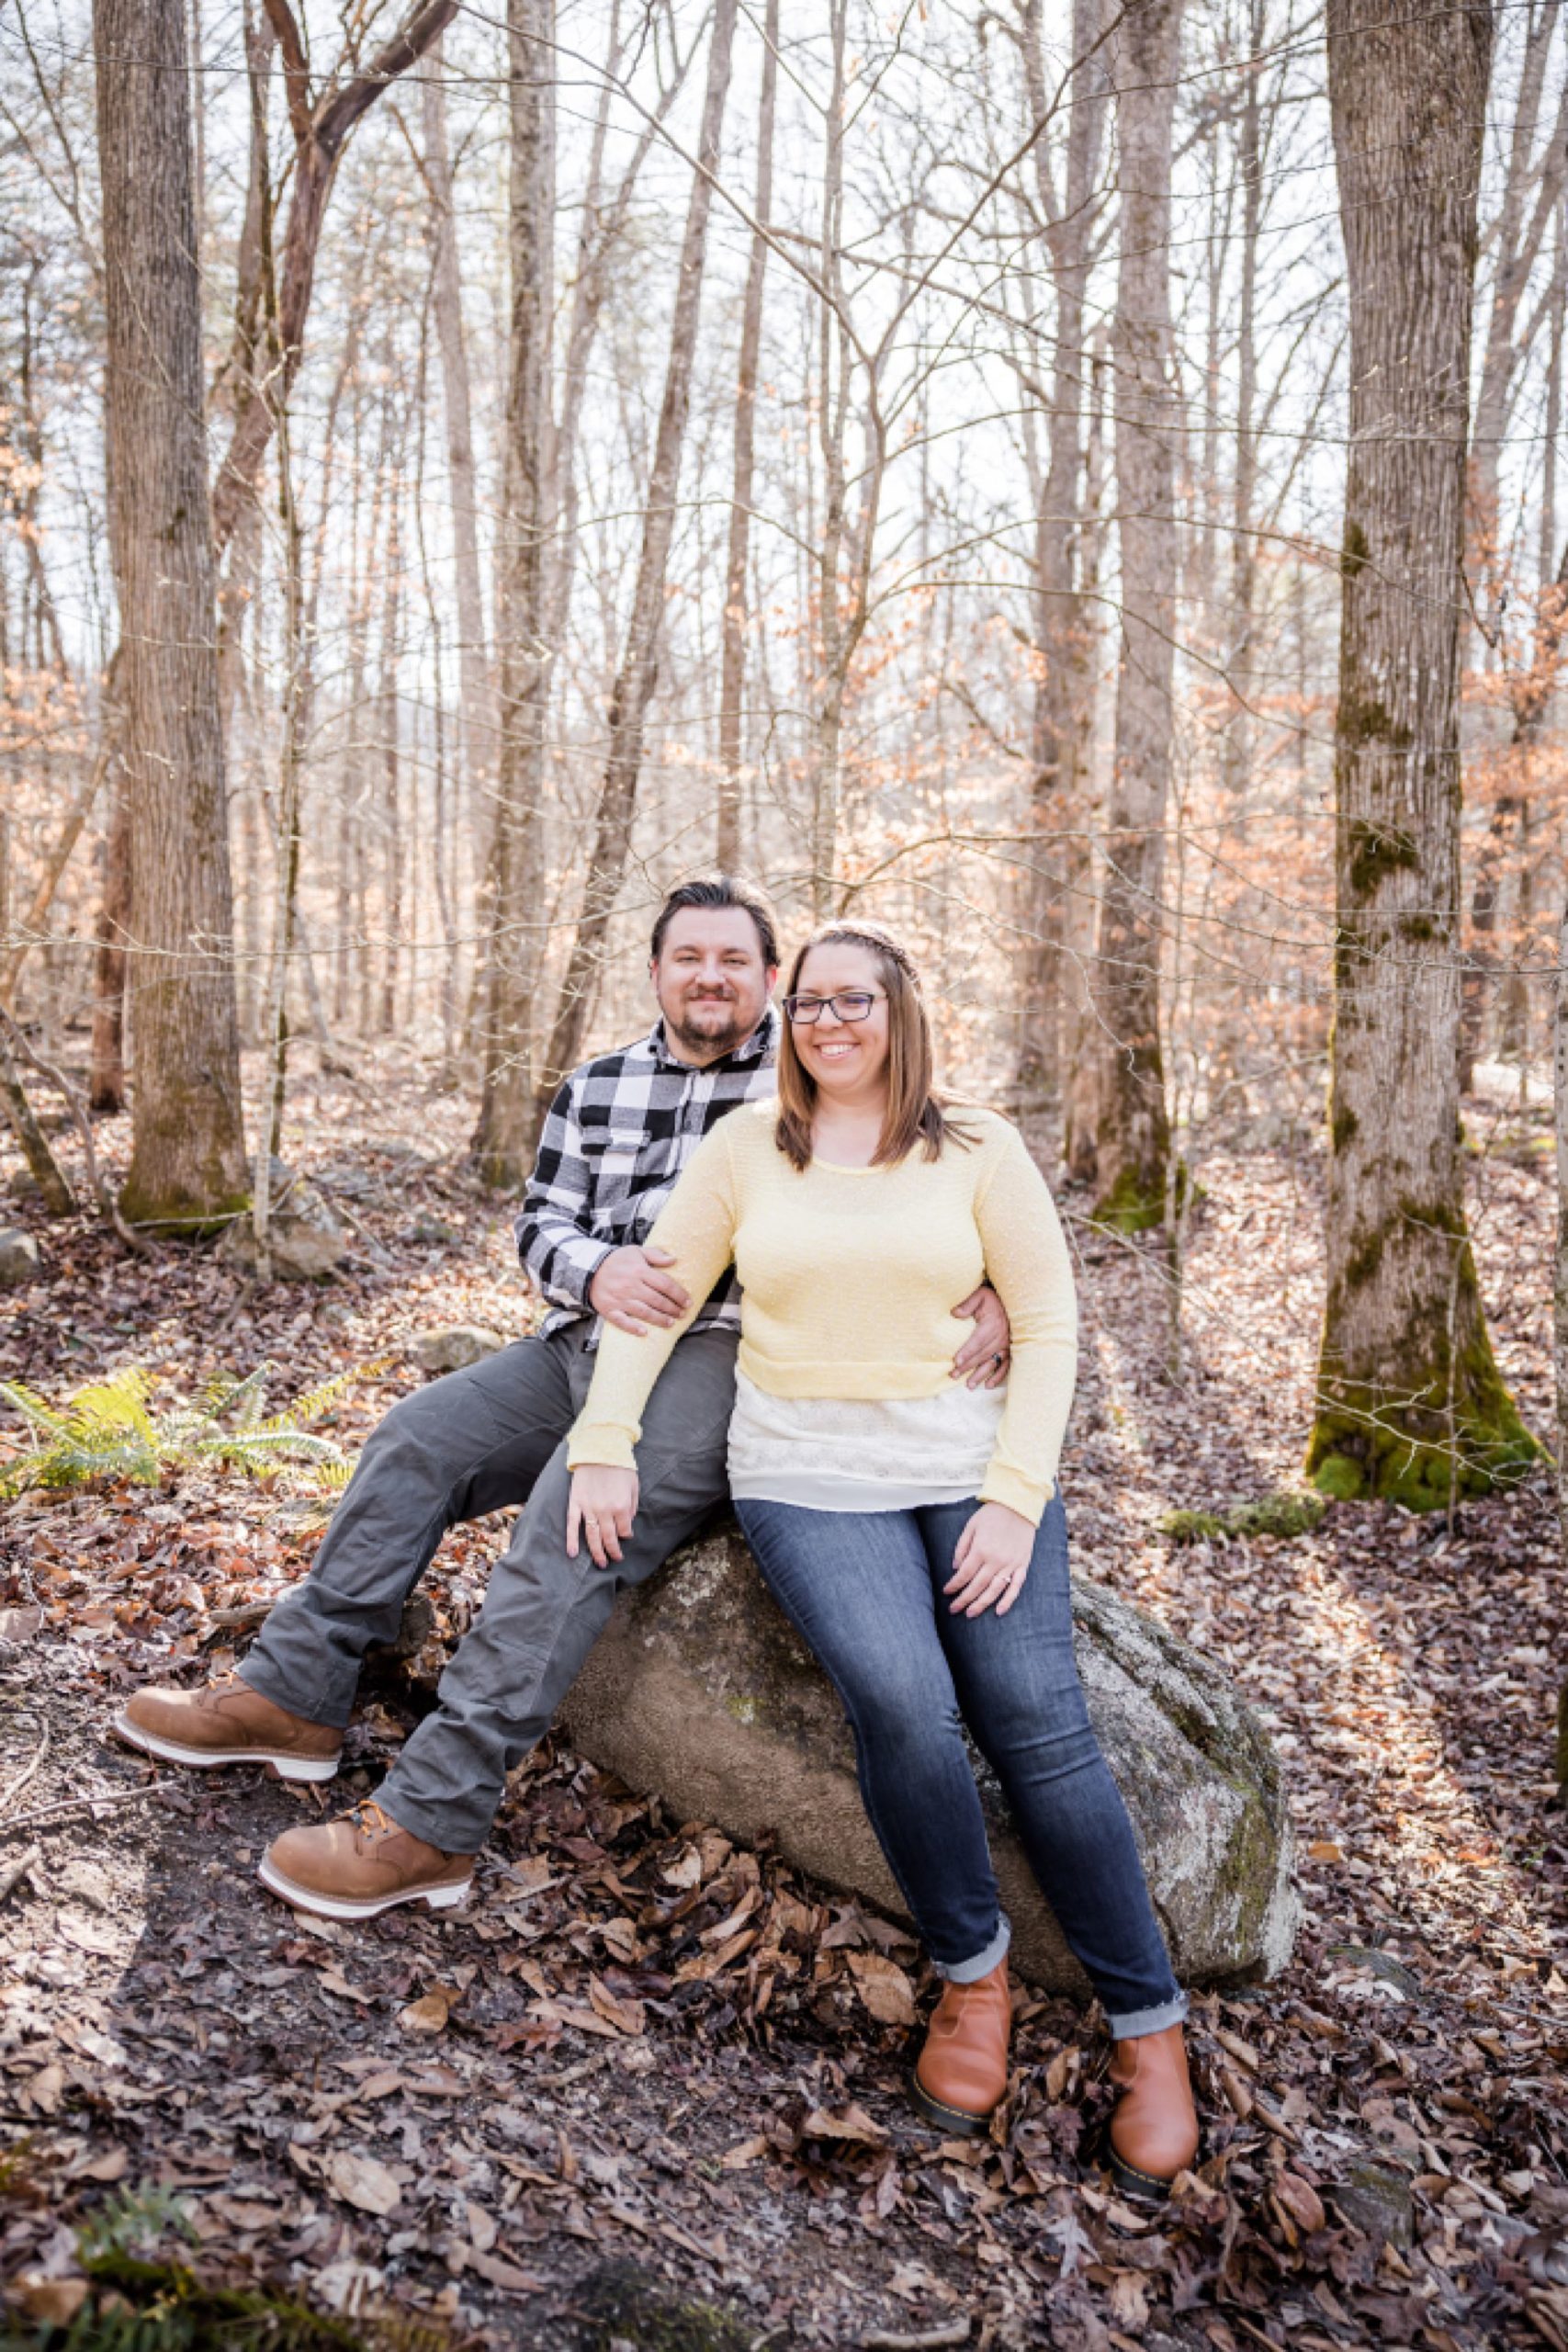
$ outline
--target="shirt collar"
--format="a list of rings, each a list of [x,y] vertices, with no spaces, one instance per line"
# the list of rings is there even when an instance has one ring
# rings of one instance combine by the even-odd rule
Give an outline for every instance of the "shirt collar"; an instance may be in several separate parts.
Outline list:
[[[777,1050],[779,1018],[775,1006],[770,1001],[759,1024],[741,1045],[705,1068],[710,1071],[761,1062]],[[644,1042],[646,1049],[658,1066],[690,1072],[694,1068],[671,1053],[667,1041],[664,1022],[660,1015]]]

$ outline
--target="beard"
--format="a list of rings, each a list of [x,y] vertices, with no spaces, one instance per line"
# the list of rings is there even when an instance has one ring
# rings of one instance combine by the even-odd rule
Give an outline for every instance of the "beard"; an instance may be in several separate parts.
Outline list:
[[[742,1044],[756,1023],[735,1001],[707,998],[683,1003],[678,1013],[665,1012],[666,1024],[676,1039],[690,1051],[717,1057]]]

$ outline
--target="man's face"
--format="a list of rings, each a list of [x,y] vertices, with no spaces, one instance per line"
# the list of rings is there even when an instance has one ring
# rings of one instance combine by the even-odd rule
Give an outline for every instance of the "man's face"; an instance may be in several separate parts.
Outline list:
[[[761,1022],[777,972],[764,964],[756,925],[745,908],[682,908],[672,917],[649,973],[670,1041],[682,1058],[700,1065],[715,1060],[742,1044]]]

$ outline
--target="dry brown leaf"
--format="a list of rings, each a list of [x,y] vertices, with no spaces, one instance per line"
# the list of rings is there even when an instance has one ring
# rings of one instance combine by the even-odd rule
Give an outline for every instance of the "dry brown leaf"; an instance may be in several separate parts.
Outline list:
[[[399,2012],[397,2022],[404,2031],[434,2036],[446,2029],[456,1996],[451,1988],[437,1984]]]
[[[1278,2211],[1292,2221],[1304,2233],[1309,2235],[1325,2227],[1325,2210],[1316,2189],[1298,2174],[1287,2169],[1277,2175],[1272,2185],[1272,2198]]]
[[[915,2020],[914,1992],[909,1978],[897,1962],[878,1953],[851,1950],[844,1954],[861,1999],[869,2013],[881,2023],[901,2026],[911,2026]]]
[[[391,2169],[378,2160],[355,2151],[343,2150],[329,2154],[321,2168],[324,2183],[335,2196],[361,2211],[384,2217],[391,2213],[401,2199],[401,2186]]]
[[[687,1845],[681,1848],[673,1859],[660,1869],[659,1875],[664,1883],[682,1891],[693,1889],[701,1883],[704,1873],[701,1854],[695,1847]]]
[[[619,1998],[597,1975],[591,1975],[589,1982],[590,2000],[600,2017],[626,2035],[637,2036],[644,2033],[646,2021],[643,2006],[638,2000]]]
[[[467,2257],[468,2266],[476,2271],[491,2284],[505,2291],[525,2293],[542,2291],[547,2282],[497,2254],[469,2248]]]
[[[728,2170],[743,2168],[769,2153],[770,2143],[766,2137],[758,2135],[739,2143],[728,2151],[720,2159],[721,2168]]]
[[[886,2141],[887,2134],[857,2102],[850,2101],[840,2112],[816,2108],[810,2111],[800,2128],[801,2139],[821,2138],[875,2144]]]

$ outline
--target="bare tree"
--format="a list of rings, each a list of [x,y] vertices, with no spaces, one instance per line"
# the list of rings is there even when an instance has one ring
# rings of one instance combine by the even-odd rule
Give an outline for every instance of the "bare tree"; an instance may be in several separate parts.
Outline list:
[[[313,92],[306,43],[288,0],[265,0],[280,51],[295,155],[289,209],[277,270],[277,337],[281,355],[276,369],[252,375],[237,386],[233,430],[212,492],[212,527],[220,554],[228,546],[243,503],[254,497],[258,473],[281,405],[287,402],[303,356],[304,337],[327,203],[344,147],[355,127],[389,83],[419,62],[457,15],[457,0],[420,0],[398,33],[361,70],[348,71],[349,60],[321,93]]]
[[[441,363],[449,477],[461,702],[461,741],[470,782],[486,768],[493,753],[494,721],[481,580],[478,526],[479,501],[471,413],[472,404],[459,266],[441,41],[431,46],[422,70],[424,171],[431,196],[429,232],[433,252],[433,302]]]
[[[1327,1294],[1309,1468],[1331,1493],[1387,1495],[1427,1507],[1529,1460],[1535,1452],[1497,1372],[1483,1319],[1463,1205],[1457,1082],[1460,767],[1458,697],[1472,303],[1477,242],[1477,194],[1492,46],[1490,12],[1392,18],[1371,0],[1328,0],[1329,88],[1350,302],[1349,450],[1341,564],[1342,621],[1336,741],[1336,951],[1326,1240]]]
[[[1095,996],[1104,1033],[1097,1137],[1098,1217],[1131,1231],[1159,1222],[1164,1213],[1169,1137],[1160,1035],[1160,904],[1174,726],[1173,681],[1178,554],[1173,452],[1178,403],[1171,379],[1169,241],[1174,96],[1181,31],[1182,0],[1133,0],[1122,25],[1114,60],[1119,150],[1120,256],[1113,345],[1117,497],[1121,557],[1121,653]]]
[[[1047,461],[1035,514],[1032,582],[1037,666],[1032,699],[1031,815],[1035,842],[1027,910],[1017,1083],[1021,1105],[1053,1099],[1059,1090],[1062,932],[1058,877],[1052,872],[1052,835],[1071,823],[1078,751],[1084,741],[1081,704],[1087,688],[1081,574],[1086,367],[1085,302],[1096,213],[1094,199],[1108,106],[1104,69],[1098,50],[1104,0],[1074,0],[1066,151],[1058,186],[1043,129],[1032,149],[1046,254],[1055,291],[1055,362],[1046,407]],[[1042,0],[1025,0],[1021,35],[1025,87],[1033,121],[1043,126],[1047,119]]]
[[[723,620],[719,727],[720,774],[716,836],[716,858],[721,870],[731,871],[739,865],[746,649],[747,582],[755,449],[755,414],[768,243],[765,232],[771,217],[779,21],[778,0],[768,0],[763,28],[764,56],[759,105],[755,217],[744,297],[735,403],[733,470]]]
[[[536,1102],[535,1119],[539,1120],[562,1075],[578,1059],[596,986],[608,923],[628,860],[647,717],[657,676],[661,617],[694,360],[711,202],[729,77],[738,0],[716,0],[702,126],[671,313],[669,354],[629,624],[607,715],[608,753],[581,910],[562,984]]]
[[[95,0],[94,19],[105,264],[108,509],[116,586],[125,635],[121,684],[135,894],[133,1152],[122,1204],[130,1222],[198,1231],[232,1214],[247,1197],[231,941],[231,909],[216,658],[215,577],[207,492],[201,327],[184,12],[152,0]]]
[[[511,1190],[522,1182],[532,1148],[529,1053],[537,953],[532,922],[539,893],[540,808],[550,673],[545,623],[549,334],[552,302],[553,149],[551,0],[511,0],[508,16],[511,306],[502,539],[498,557],[498,628],[500,653],[499,762],[488,890],[489,934],[482,1097],[473,1148],[482,1182]]]

